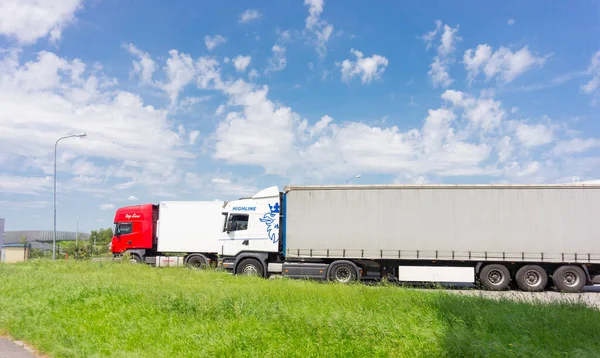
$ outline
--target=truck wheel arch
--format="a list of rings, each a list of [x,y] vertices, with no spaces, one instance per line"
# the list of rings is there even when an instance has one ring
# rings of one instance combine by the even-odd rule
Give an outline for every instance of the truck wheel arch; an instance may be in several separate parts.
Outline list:
[[[134,255],[138,257],[140,261],[138,262],[143,263],[145,263],[146,250],[142,249],[129,249],[124,252],[123,251],[123,255],[127,253],[128,254],[132,256],[134,256]]]
[[[201,258],[204,262],[204,263],[207,267],[210,263],[212,261],[207,257],[204,255],[200,253],[194,253],[185,257],[184,262],[185,265],[188,265],[189,260],[195,257],[197,257]]]
[[[267,265],[268,253],[258,252],[245,252],[247,253],[242,253],[238,254],[234,263],[233,270],[234,274],[237,270],[237,266],[238,268],[239,263],[248,258],[250,258],[257,259],[261,264],[263,269],[263,273],[262,277],[267,277]]]
[[[331,263],[327,269],[325,278],[329,278],[330,275],[332,270],[336,265],[341,264],[347,264],[353,267],[354,267],[355,272],[356,274],[357,280],[360,280],[361,275],[361,271],[357,265],[353,262],[348,260],[336,260]]]

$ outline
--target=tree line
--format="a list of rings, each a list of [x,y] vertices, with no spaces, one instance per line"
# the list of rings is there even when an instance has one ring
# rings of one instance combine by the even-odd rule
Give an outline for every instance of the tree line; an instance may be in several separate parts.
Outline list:
[[[83,259],[98,256],[102,256],[107,255],[110,251],[108,244],[112,241],[113,233],[113,228],[104,228],[96,230],[92,230],[88,238],[82,241],[83,234],[79,234],[77,241],[63,241],[57,242],[57,258],[66,258],[68,254],[68,259]],[[43,250],[35,248],[31,248],[30,258],[47,258],[52,256],[52,250]],[[20,242],[25,245],[28,241],[26,237],[21,237]]]

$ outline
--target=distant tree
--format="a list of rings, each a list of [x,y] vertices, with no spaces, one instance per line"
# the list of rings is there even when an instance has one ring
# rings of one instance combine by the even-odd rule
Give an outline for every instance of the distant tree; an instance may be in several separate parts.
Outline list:
[[[21,245],[22,244],[26,244],[27,242],[27,237],[25,236],[21,236],[19,241]]]
[[[92,255],[104,254],[108,252],[108,248],[107,245],[112,241],[113,235],[113,228],[103,228],[98,230],[92,230],[89,238],[89,242],[93,247],[93,251]],[[90,245],[90,251],[92,248]]]
[[[44,258],[50,255],[50,251],[44,252],[43,250],[36,248],[32,248],[31,250],[30,257],[33,259],[40,258]]]
[[[111,241],[113,237],[113,232],[112,228],[105,228],[107,229],[92,230],[89,239],[90,242],[94,243],[94,242],[98,245],[106,245],[111,242]]]

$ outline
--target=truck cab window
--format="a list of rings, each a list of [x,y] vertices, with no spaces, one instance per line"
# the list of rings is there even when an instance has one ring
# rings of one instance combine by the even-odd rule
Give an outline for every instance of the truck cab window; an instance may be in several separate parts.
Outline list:
[[[125,234],[130,234],[132,231],[132,223],[119,223],[118,225],[117,223],[116,234],[122,235]]]
[[[249,215],[233,214],[229,216],[229,227],[230,231],[240,231],[247,230],[248,226],[248,223]]]

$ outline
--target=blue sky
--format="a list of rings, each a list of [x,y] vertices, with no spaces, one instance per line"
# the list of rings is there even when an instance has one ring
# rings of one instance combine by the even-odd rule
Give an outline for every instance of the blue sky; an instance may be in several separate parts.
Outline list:
[[[47,1],[0,0],[0,217],[7,218],[7,230],[52,228],[53,142],[63,135],[86,132],[87,138],[61,141],[58,153],[58,229],[74,230],[78,216],[81,230],[111,226],[115,209],[126,205],[173,200],[231,199],[251,194],[271,185],[337,183],[361,173],[359,183],[557,183],[600,178],[600,133],[598,109],[600,104],[600,8],[596,1],[562,2],[421,2],[301,1],[226,2],[81,0]]]

